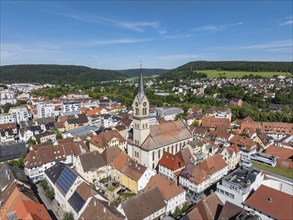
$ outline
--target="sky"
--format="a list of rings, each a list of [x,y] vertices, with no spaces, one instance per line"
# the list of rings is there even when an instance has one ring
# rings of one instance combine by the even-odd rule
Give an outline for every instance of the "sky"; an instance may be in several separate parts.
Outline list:
[[[218,61],[235,60],[258,61],[292,61],[293,47],[293,11],[292,0],[266,1],[240,1],[236,0],[232,1],[134,1],[71,1],[67,0],[59,1],[13,1],[1,0],[1,17],[0,26],[1,32],[0,65],[21,64],[53,64],[82,65],[102,69],[118,69],[139,68],[141,62],[144,68],[175,68],[188,62],[197,60]]]

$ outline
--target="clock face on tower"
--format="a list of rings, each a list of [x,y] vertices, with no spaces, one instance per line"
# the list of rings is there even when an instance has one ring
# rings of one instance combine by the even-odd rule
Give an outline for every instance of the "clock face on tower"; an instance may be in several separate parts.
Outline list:
[[[138,106],[138,102],[135,102],[135,105]]]
[[[147,102],[144,102],[143,104],[144,108],[147,104]]]

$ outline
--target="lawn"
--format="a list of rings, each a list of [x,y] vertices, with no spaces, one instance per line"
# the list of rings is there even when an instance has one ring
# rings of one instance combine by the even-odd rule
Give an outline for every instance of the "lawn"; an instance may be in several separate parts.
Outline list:
[[[195,70],[198,72],[203,72],[207,74],[208,76],[208,78],[227,77],[228,78],[242,77],[245,75],[249,75],[251,74],[260,76],[265,77],[270,77],[276,75],[288,75],[288,73],[282,72],[265,72],[267,71],[261,72],[256,72],[238,71],[232,71],[214,70]]]
[[[288,178],[293,179],[293,171],[291,170],[279,167],[273,167],[256,162],[255,163],[253,160],[252,165],[255,167],[259,169],[269,171],[269,172],[277,174]]]

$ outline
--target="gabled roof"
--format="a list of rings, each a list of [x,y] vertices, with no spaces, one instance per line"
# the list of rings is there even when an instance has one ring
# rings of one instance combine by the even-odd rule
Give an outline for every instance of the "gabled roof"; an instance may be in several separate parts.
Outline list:
[[[245,205],[258,211],[272,218],[281,219],[292,219],[293,215],[293,196],[290,195],[272,188],[268,187],[264,185],[261,185],[244,203],[245,203]]]
[[[94,197],[92,197],[82,213],[81,214],[79,218],[79,220],[85,220],[98,219],[117,220],[123,220],[125,219],[123,215],[120,213],[114,208],[108,205],[107,202],[101,201]]]
[[[24,143],[14,143],[16,144],[6,145],[0,145],[0,162],[10,160],[19,158],[22,154],[27,152],[26,144]]]
[[[233,144],[237,144],[239,146],[244,146],[246,147],[245,150],[249,151],[253,150],[251,148],[254,146],[256,146],[256,143],[251,139],[247,137],[238,135],[236,135],[232,137],[229,141],[229,142]]]
[[[45,220],[50,220],[51,218],[49,214],[44,205],[41,204],[33,201],[31,200],[20,200],[14,208],[14,210],[18,219],[26,219]]]
[[[91,143],[97,147],[102,148],[107,148],[109,144],[109,143],[113,138],[117,138],[119,141],[120,142],[125,142],[125,140],[117,130],[110,130],[108,131],[99,133],[98,135],[92,137],[90,141],[90,143]]]
[[[226,220],[235,219],[237,215],[243,211],[243,208],[240,207],[235,205],[234,204],[229,202],[230,201],[226,201],[222,210],[219,217],[218,216],[218,220]]]
[[[292,149],[283,148],[275,146],[270,146],[266,151],[266,153],[274,156],[279,157],[283,160],[291,160],[292,162],[293,158],[293,153]]]
[[[178,152],[177,153],[176,155],[186,164],[190,162],[190,160],[194,159],[193,158],[192,154],[189,149],[188,147],[185,147]]]
[[[112,161],[111,165],[116,169],[121,172],[128,162],[129,160],[133,160],[132,159],[129,155],[122,151],[115,157],[116,158]]]
[[[149,190],[127,200],[121,203],[121,205],[125,214],[128,219],[143,219],[153,214],[166,206],[166,204],[163,197],[162,197],[158,187]]]
[[[115,147],[107,148],[103,151],[101,155],[104,160],[107,163],[105,164],[109,164],[113,162],[113,161],[121,151],[121,149],[117,146],[113,146]]]
[[[92,171],[92,172],[97,170],[98,169],[107,165],[103,158],[101,156],[98,151],[91,151],[93,152],[84,153],[86,154],[81,154],[79,157],[81,164],[82,167],[84,172]]]
[[[213,191],[210,195],[203,199],[198,203],[196,205],[192,211],[187,214],[187,219],[193,220],[194,219],[217,219],[223,206],[223,204],[216,194]]]
[[[158,187],[159,190],[164,199],[168,201],[171,199],[184,192],[185,190],[176,185],[176,183],[161,176],[157,174],[153,176],[152,176],[145,188],[142,190],[145,192],[156,187]]]
[[[159,165],[163,166],[173,171],[175,171],[179,169],[182,169],[185,165],[183,161],[182,161],[178,155],[175,155],[168,152],[164,151],[162,157],[159,162]]]
[[[202,169],[210,175],[211,175],[219,171],[227,166],[227,164],[220,154],[216,154],[213,156],[208,158],[198,165],[202,168]]]
[[[146,167],[131,159],[127,161],[126,165],[121,171],[123,174],[136,181],[138,181],[142,176],[147,169]]]
[[[8,165],[7,161],[0,165],[0,192],[1,194],[2,190],[8,186],[15,180],[28,184],[29,182],[29,181],[25,174],[23,170],[17,167]]]
[[[204,127],[215,128],[219,126],[219,125],[223,125],[227,127],[227,128],[231,128],[231,121],[230,123],[229,119],[225,118],[218,118],[204,117],[202,121],[202,126]]]
[[[157,148],[180,141],[192,138],[192,135],[183,121],[179,120],[176,121],[163,123],[163,124],[154,125],[150,126],[150,133],[146,140],[142,143],[141,148],[148,150],[156,149]]]
[[[180,176],[181,176],[196,184],[199,184],[210,179],[210,178],[206,171],[204,170],[198,165],[195,166],[194,164],[190,163],[188,164],[187,164],[185,168],[184,168],[180,174]]]

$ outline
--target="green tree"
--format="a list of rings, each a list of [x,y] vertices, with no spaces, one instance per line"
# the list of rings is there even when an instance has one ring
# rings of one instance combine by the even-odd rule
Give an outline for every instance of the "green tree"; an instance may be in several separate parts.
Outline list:
[[[174,216],[172,217],[176,219],[181,213],[181,212],[178,206],[177,206],[175,210],[175,211],[172,216]]]
[[[183,205],[182,209],[182,213],[183,212],[187,211],[188,207],[188,205],[186,201]]]
[[[74,216],[72,212],[65,212],[63,216],[63,220],[74,220]]]

